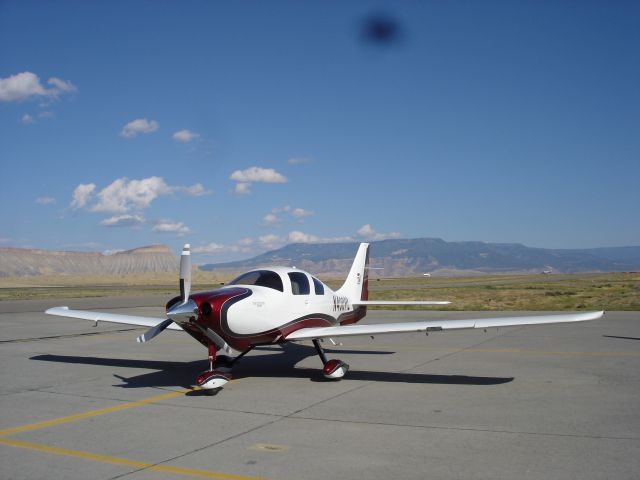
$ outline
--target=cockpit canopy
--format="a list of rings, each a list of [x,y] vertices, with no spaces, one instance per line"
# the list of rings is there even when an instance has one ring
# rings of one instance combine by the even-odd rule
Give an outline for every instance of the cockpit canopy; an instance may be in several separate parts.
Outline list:
[[[324,284],[320,281],[304,272],[276,267],[276,271],[268,269],[254,270],[243,274],[228,283],[228,285],[252,285],[270,288],[281,292],[285,291],[284,287],[287,286],[287,292],[290,290],[293,295],[309,295],[313,292],[316,295],[324,295],[325,291]]]

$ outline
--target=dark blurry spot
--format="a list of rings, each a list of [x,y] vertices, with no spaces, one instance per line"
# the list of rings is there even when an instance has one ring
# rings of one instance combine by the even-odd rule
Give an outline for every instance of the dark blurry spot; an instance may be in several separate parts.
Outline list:
[[[379,13],[368,16],[364,21],[362,35],[365,42],[377,45],[389,45],[397,43],[401,39],[402,33],[402,28],[398,21],[386,14]]]

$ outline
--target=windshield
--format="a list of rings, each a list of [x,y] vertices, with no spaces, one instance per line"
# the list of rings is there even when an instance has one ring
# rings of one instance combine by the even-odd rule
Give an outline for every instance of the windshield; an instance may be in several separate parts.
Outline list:
[[[229,283],[229,285],[253,285],[267,287],[282,292],[284,291],[282,279],[277,273],[269,270],[255,270],[241,275]]]

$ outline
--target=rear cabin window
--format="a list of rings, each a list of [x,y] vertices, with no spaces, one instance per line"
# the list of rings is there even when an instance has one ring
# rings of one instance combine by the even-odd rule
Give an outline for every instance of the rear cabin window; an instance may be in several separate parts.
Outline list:
[[[259,270],[246,273],[238,277],[229,283],[229,285],[252,285],[261,286],[277,290],[281,292],[284,291],[282,279],[277,273],[269,270]]]
[[[314,290],[316,295],[324,295],[324,287],[321,281],[314,277],[312,277],[313,282],[314,286]]]
[[[295,295],[308,295],[310,292],[310,285],[307,277],[304,273],[298,272],[289,272],[288,275],[291,281],[292,293]]]

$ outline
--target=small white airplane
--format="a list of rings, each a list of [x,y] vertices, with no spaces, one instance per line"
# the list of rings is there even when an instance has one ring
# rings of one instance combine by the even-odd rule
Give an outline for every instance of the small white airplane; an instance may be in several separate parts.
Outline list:
[[[137,338],[138,342],[147,342],[166,329],[183,330],[208,348],[209,369],[197,377],[196,385],[210,393],[215,393],[231,380],[231,372],[233,365],[256,346],[307,340],[312,341],[323,364],[323,374],[328,379],[342,379],[350,367],[339,359],[328,360],[320,344],[320,340],[346,336],[373,335],[408,332],[437,332],[441,331],[595,320],[603,316],[604,312],[575,313],[551,315],[454,320],[438,320],[368,325],[356,323],[366,316],[367,305],[446,305],[448,301],[400,301],[368,300],[369,243],[361,243],[344,284],[335,292],[322,282],[308,273],[298,269],[286,267],[275,267],[253,270],[241,275],[226,285],[216,290],[191,294],[191,265],[189,244],[184,246],[180,261],[180,295],[167,302],[165,319],[69,309],[65,306],[50,308],[45,313],[59,316],[132,325],[151,327]],[[216,355],[219,350],[227,355]]]

